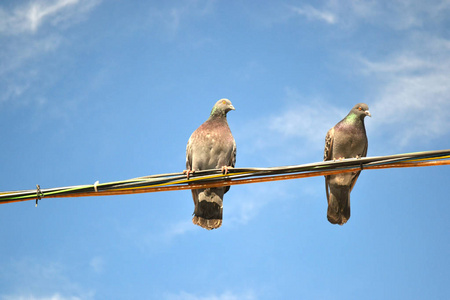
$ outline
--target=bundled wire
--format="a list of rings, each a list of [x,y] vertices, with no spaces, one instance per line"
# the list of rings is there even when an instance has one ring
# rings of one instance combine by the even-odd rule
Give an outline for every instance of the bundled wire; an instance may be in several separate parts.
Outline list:
[[[228,174],[223,174],[221,169],[217,169],[197,171],[188,177],[182,173],[175,173],[152,175],[121,181],[102,183],[55,188],[42,189],[37,184],[37,189],[8,192],[0,192],[0,204],[31,200],[36,200],[36,206],[38,201],[43,198],[81,197],[95,196],[118,195],[192,189],[206,188],[282,180],[321,176],[349,172],[354,172],[362,170],[427,166],[450,165],[450,149],[446,150],[429,151],[383,156],[347,159],[332,161],[328,161],[290,166],[262,168],[230,168]]]

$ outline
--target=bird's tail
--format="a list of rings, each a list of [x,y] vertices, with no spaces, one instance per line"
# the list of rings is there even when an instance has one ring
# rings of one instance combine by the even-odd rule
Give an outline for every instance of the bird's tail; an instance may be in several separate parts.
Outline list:
[[[219,228],[222,224],[223,204],[223,200],[224,188],[209,188],[211,189],[194,190],[192,191],[194,198],[195,208],[194,212],[194,216],[192,220],[194,224],[199,226],[208,230]]]
[[[346,223],[350,217],[350,190],[347,188],[339,188],[335,189],[331,189],[329,194],[328,200],[328,204],[327,217],[330,223],[342,225]]]

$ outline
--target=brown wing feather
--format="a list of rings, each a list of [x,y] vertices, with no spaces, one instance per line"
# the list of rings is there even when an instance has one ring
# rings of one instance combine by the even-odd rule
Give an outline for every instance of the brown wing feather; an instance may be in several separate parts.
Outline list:
[[[350,187],[350,192],[351,192],[361,172],[362,171],[357,171],[352,179]]]
[[[235,167],[236,157],[236,144],[233,138],[233,146],[232,155],[231,153],[229,163],[228,165],[234,168]],[[231,186],[225,186],[225,190],[224,193],[227,193],[229,191],[230,187]]]
[[[362,154],[362,157],[366,157],[367,156],[368,146],[368,141],[366,138],[366,144]]]
[[[186,169],[187,171],[191,171],[192,169],[192,152],[191,141],[192,135],[191,137],[188,141],[186,148]],[[197,190],[191,190],[192,195],[195,206],[198,202],[198,194]]]
[[[234,140],[233,141],[233,147],[232,154],[230,160],[230,164],[228,164],[232,167],[235,167],[236,157],[236,144]]]
[[[362,171],[357,171],[353,179],[352,180],[350,187],[350,191],[352,191],[353,188],[361,172]],[[362,153],[362,156],[360,157],[366,157],[367,155],[368,145],[368,141],[366,140],[365,148],[364,149]]]
[[[327,132],[327,134],[325,140],[324,158],[324,162],[325,161],[333,159],[333,155],[332,150],[334,138],[334,127]],[[329,177],[327,176],[325,176],[325,182],[326,194],[328,200],[330,191],[329,190]]]
[[[192,154],[191,141],[191,137],[188,141],[186,148],[186,169],[188,170],[192,170]]]
[[[331,160],[333,159],[333,153],[332,148],[333,150],[334,132],[334,128],[331,128],[327,133],[325,140],[324,159],[324,161]]]

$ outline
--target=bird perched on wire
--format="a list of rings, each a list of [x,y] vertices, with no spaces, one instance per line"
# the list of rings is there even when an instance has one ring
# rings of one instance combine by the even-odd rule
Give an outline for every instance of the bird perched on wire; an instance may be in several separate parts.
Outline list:
[[[363,103],[359,103],[354,106],[345,118],[328,131],[325,140],[324,161],[331,160],[338,160],[348,158],[361,158],[367,155],[368,142],[364,122],[365,116],[371,116],[367,104]],[[361,171],[351,172],[325,176],[326,192],[328,204],[327,217],[330,223],[342,225],[346,223],[350,217],[350,194]]]
[[[229,168],[235,166],[236,154],[236,144],[227,121],[227,113],[235,109],[230,100],[226,99],[222,99],[217,101],[213,108],[208,119],[192,133],[187,144],[186,153],[186,170],[184,171],[189,179],[189,174],[198,170],[215,169],[221,169],[226,174]],[[223,202],[223,195],[231,188],[228,186],[222,187],[191,190],[195,206],[193,223],[209,230],[219,228],[222,224]]]

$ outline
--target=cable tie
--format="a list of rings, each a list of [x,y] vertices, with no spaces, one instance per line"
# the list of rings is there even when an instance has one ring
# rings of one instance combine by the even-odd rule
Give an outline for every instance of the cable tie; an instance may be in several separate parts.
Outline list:
[[[94,188],[95,192],[99,192],[98,191],[97,187],[99,183],[99,181],[96,181],[94,184]]]
[[[43,198],[44,194],[41,192],[40,187],[41,186],[37,184],[36,187],[37,188],[36,195],[36,202],[35,207],[39,206],[38,205],[38,200],[41,200],[41,195]]]

